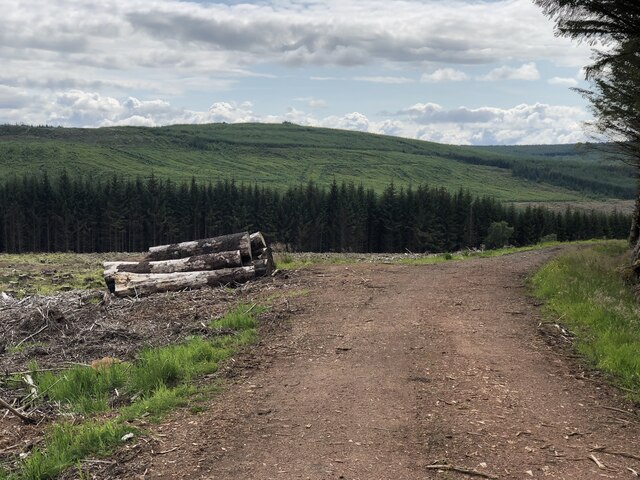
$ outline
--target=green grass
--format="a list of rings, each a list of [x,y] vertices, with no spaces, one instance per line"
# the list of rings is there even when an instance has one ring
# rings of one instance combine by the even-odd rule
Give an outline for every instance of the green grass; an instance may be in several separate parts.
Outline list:
[[[89,421],[78,425],[74,425],[66,423],[53,425],[45,437],[46,450],[35,447],[23,463],[19,474],[6,477],[12,479],[44,480],[56,478],[64,469],[89,456],[103,456],[109,454],[120,441],[122,436],[133,431],[131,427],[118,422],[108,421]]]
[[[265,311],[266,311],[266,307],[251,305],[241,304],[229,312],[226,313],[222,318],[211,321],[209,325],[211,328],[220,329],[231,329],[241,331],[256,328],[256,316]]]
[[[628,261],[626,242],[612,241],[564,254],[546,265],[536,273],[531,282],[535,295],[545,300],[547,312],[551,318],[556,318],[576,334],[578,350],[590,360],[595,367],[611,375],[619,385],[628,390],[635,401],[640,401],[640,307],[630,287],[624,283],[620,268]]]
[[[18,298],[22,298],[30,295],[50,295],[73,289],[105,289],[102,262],[132,254],[87,254],[65,253],[27,253],[25,254],[0,254],[0,291],[8,292]]]
[[[126,423],[144,415],[155,421],[177,407],[187,405],[193,400],[196,404],[191,407],[197,411],[203,410],[197,403],[206,400],[206,395],[218,390],[218,385],[198,387],[193,384],[198,377],[217,371],[219,363],[230,357],[241,347],[254,342],[256,338],[256,317],[267,309],[263,306],[242,304],[235,307],[224,316],[211,322],[211,328],[229,330],[228,334],[207,339],[193,336],[178,344],[141,350],[132,363],[115,363],[95,368],[78,366],[59,373],[38,372],[35,364],[31,366],[33,379],[41,395],[64,406],[68,413],[89,416],[89,420],[76,424],[55,424],[48,430],[42,446],[35,449],[21,463],[17,471],[9,472],[0,469],[0,478],[13,480],[54,478],[61,472],[89,455],[106,455],[121,443],[121,437],[133,429]],[[130,404],[113,411],[109,401],[119,395],[131,398]],[[95,414],[105,411],[112,420],[100,420]]]
[[[122,364],[115,364],[96,369],[82,366],[76,366],[62,373],[42,372],[38,373],[36,367],[32,375],[40,393],[44,392],[50,400],[60,402],[81,414],[89,414],[109,410],[109,397],[118,389],[122,389],[127,382],[127,372],[130,366]]]
[[[64,170],[98,179],[116,173],[123,176],[148,178],[151,174],[177,181],[229,179],[251,184],[256,183],[281,189],[310,181],[323,185],[345,181],[382,191],[392,181],[398,186],[426,184],[456,191],[463,187],[475,195],[489,195],[504,201],[581,201],[589,197],[630,197],[635,187],[633,171],[620,162],[609,160],[606,154],[572,146],[517,147],[489,148],[454,146],[366,133],[292,125],[260,124],[212,124],[208,125],[177,125],[157,128],[125,127],[90,129],[0,126],[0,181],[11,176],[44,172],[54,176]],[[519,166],[534,167],[545,176],[535,182],[514,174]],[[571,187],[571,178],[587,184]]]
[[[364,262],[369,263],[377,262],[412,265],[425,265],[436,264],[451,261],[457,261],[475,258],[484,258],[500,256],[516,253],[547,248],[560,245],[588,245],[602,240],[593,239],[569,242],[550,241],[522,247],[507,247],[493,250],[475,251],[470,250],[458,252],[450,252],[435,254],[413,255],[415,254],[406,255],[401,253],[379,254],[332,254],[323,253],[319,254],[303,253],[275,253],[274,258],[278,269],[287,270],[309,267],[315,265],[350,265]]]

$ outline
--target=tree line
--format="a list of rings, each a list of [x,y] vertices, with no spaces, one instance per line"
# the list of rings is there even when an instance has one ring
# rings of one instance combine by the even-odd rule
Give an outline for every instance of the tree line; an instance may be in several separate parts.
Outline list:
[[[177,183],[156,178],[129,180],[115,176],[109,179],[73,177],[64,172],[53,180],[46,175],[10,179],[0,186],[0,251],[11,253],[65,251],[81,252],[144,251],[150,246],[216,236],[244,230],[265,232],[271,242],[279,242],[296,251],[411,252],[441,252],[481,247],[492,223],[504,221],[514,229],[509,243],[518,246],[536,243],[546,236],[555,235],[560,241],[594,238],[627,238],[631,217],[617,211],[609,214],[568,209],[560,213],[540,207],[516,208],[504,205],[489,197],[475,197],[463,190],[453,193],[441,188],[423,186],[399,188],[392,184],[379,194],[362,186],[334,183],[327,188],[311,183],[291,187],[284,191],[257,185],[239,185],[232,181]]]
[[[577,89],[590,103],[595,119],[591,126],[611,140],[628,163],[635,167],[636,177],[640,177],[640,5],[637,0],[534,0],[548,17],[554,20],[557,34],[590,43],[596,47],[592,51],[592,63],[584,67],[585,77],[591,84],[590,89]],[[636,201],[630,230],[629,241],[633,249],[631,265],[640,281],[640,190],[636,190]]]

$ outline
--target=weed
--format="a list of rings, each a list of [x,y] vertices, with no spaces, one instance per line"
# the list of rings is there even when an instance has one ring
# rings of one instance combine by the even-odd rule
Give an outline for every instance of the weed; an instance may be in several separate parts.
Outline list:
[[[143,415],[148,415],[151,420],[158,420],[164,415],[177,407],[187,405],[191,399],[197,402],[206,400],[206,395],[215,392],[220,388],[217,384],[199,389],[189,383],[195,377],[214,372],[218,369],[219,362],[229,357],[240,347],[254,342],[256,338],[256,316],[267,309],[263,306],[242,304],[237,306],[220,319],[211,322],[214,328],[236,330],[234,334],[218,336],[210,340],[192,336],[180,344],[142,350],[133,363],[110,363],[97,368],[77,366],[61,373],[39,372],[35,362],[29,365],[40,395],[64,404],[72,411],[83,414],[109,411],[109,401],[116,391],[133,399],[131,404],[120,409],[116,419],[103,423],[97,418],[77,425],[54,424],[46,435],[44,448],[36,448],[21,464],[18,472],[0,471],[0,479],[43,479],[52,478],[89,455],[104,455],[119,443],[121,436],[131,430],[125,423]],[[196,414],[204,410],[205,406],[193,405],[190,412]]]
[[[188,397],[197,391],[195,387],[185,385],[175,388],[171,388],[161,385],[151,394],[144,398],[121,410],[120,419],[125,420],[132,420],[148,414],[150,420],[155,421],[160,420],[165,414],[178,407],[186,405],[188,401]]]
[[[82,366],[76,366],[63,373],[41,372],[34,372],[32,376],[37,385],[40,392],[45,392],[49,399],[65,403],[73,410],[82,414],[107,411],[109,397],[115,390],[124,386],[126,382],[128,366],[124,364],[113,364],[96,369]]]
[[[546,307],[549,314],[562,316],[563,322],[577,334],[577,349],[591,360],[596,367],[614,376],[623,387],[632,391],[631,396],[636,400],[640,400],[640,308],[630,288],[625,285],[619,271],[620,266],[626,261],[626,243],[621,241],[611,241],[562,255],[540,269],[532,279],[532,287],[535,295],[546,300]]]
[[[265,311],[267,307],[262,307],[255,305],[251,305],[241,304],[225,314],[222,318],[210,322],[210,327],[217,329],[229,329],[241,331],[256,328],[256,316]]]
[[[131,392],[140,392],[144,396],[151,394],[160,388],[171,388],[188,381],[195,375],[211,373],[217,370],[219,361],[229,356],[229,352],[225,349],[218,348],[211,342],[198,337],[188,339],[183,343],[159,348],[142,350],[131,371],[127,385]]]
[[[63,470],[89,455],[106,455],[119,443],[122,436],[131,431],[131,427],[113,422],[106,422],[90,421],[80,425],[62,424],[53,425],[45,437],[45,449],[34,448],[22,465],[17,478],[32,480],[41,480],[54,478]]]

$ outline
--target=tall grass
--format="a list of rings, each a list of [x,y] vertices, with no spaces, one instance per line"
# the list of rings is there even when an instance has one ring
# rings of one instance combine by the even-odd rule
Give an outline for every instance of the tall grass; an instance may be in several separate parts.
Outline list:
[[[633,399],[640,402],[640,306],[630,288],[624,283],[620,268],[628,259],[626,254],[627,248],[625,242],[608,242],[563,254],[539,270],[531,280],[535,295],[545,300],[549,315],[561,316],[562,322],[577,334],[577,348],[599,369],[612,375],[622,387],[630,391]]]
[[[112,451],[113,447],[118,444],[122,436],[132,431],[131,427],[114,422],[89,421],[80,425],[64,424],[54,424],[45,437],[46,450],[35,448],[23,463],[20,473],[12,478],[34,480],[55,478],[63,469],[90,455],[105,455]]]
[[[61,374],[56,374],[49,372],[34,372],[33,376],[38,386],[39,391],[51,400],[71,405],[76,412],[83,414],[88,414],[107,410],[109,397],[116,389],[123,388],[127,381],[127,372],[128,367],[122,364],[114,364],[96,369],[82,366],[76,366]]]
[[[256,328],[256,315],[258,315],[266,310],[266,308],[261,306],[241,304],[225,314],[222,318],[214,320],[210,323],[210,328],[223,329],[231,329],[240,331]]]
[[[256,337],[256,316],[266,308],[256,305],[243,305],[235,307],[221,318],[211,322],[211,328],[223,329],[229,333],[208,339],[193,336],[178,344],[142,350],[132,363],[113,363],[96,368],[77,366],[62,373],[38,372],[36,364],[32,366],[32,375],[41,395],[64,405],[70,411],[84,415],[109,411],[111,399],[116,395],[124,395],[132,399],[129,405],[121,408],[112,420],[104,422],[96,418],[77,424],[55,424],[49,429],[42,447],[35,448],[14,473],[0,470],[0,479],[44,479],[53,478],[65,469],[89,455],[103,455],[108,453],[120,443],[122,435],[132,430],[126,423],[147,413],[154,420],[177,407],[187,404],[190,398],[200,390],[190,383],[199,376],[215,372],[221,362],[235,353],[239,347],[252,343]]]

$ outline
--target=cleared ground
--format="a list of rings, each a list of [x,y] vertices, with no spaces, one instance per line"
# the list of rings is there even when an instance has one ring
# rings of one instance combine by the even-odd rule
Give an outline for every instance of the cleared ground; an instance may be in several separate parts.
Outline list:
[[[266,332],[260,344],[236,360],[227,372],[228,386],[197,416],[182,410],[151,430],[150,440],[134,442],[117,454],[114,464],[96,464],[92,470],[96,478],[317,479],[391,479],[468,478],[468,474],[430,467],[436,464],[473,471],[489,478],[631,478],[640,468],[640,419],[635,408],[603,380],[583,366],[570,350],[570,339],[559,336],[557,327],[542,324],[539,307],[525,295],[525,278],[558,250],[548,249],[493,258],[426,266],[374,265],[316,267],[295,273],[287,282],[310,289],[308,294],[280,299],[290,316],[286,324]]]

